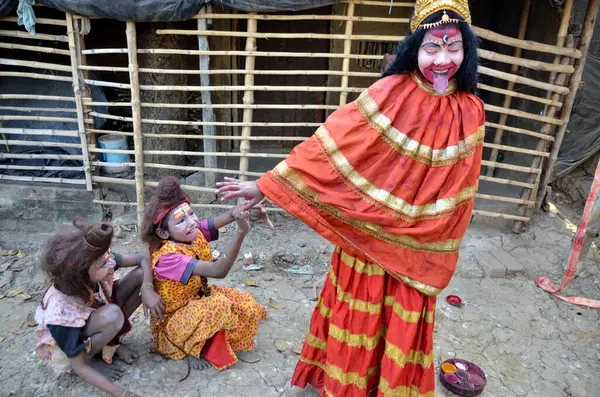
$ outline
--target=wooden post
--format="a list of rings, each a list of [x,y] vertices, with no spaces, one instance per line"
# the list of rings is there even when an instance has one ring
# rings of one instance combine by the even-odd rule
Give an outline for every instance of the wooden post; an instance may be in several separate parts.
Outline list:
[[[573,0],[566,0],[563,9],[563,13],[562,17],[561,22],[557,36],[557,46],[561,47],[565,46],[565,43],[567,35],[571,17],[573,5]],[[551,72],[549,82],[553,82],[556,77],[556,72]],[[558,64],[562,58],[558,55],[556,55],[553,62],[554,64]],[[548,91],[546,98],[550,98],[552,94]],[[545,106],[544,114],[548,114],[547,111],[548,106]]]
[[[350,60],[349,56],[351,52],[352,45],[352,41],[349,37],[344,40],[344,47],[343,52],[344,56],[342,66],[342,71],[344,74],[341,78],[341,87],[343,90],[340,94],[339,106],[342,106],[346,104],[348,95],[347,89],[349,84],[349,77],[348,73],[350,69]],[[353,27],[353,19],[355,8],[355,4],[353,0],[351,0],[347,5],[345,28],[345,32],[344,34],[348,37],[352,35]]]
[[[243,97],[243,103],[245,106],[243,113],[243,123],[251,123],[253,118],[253,110],[250,106],[254,104],[254,90],[246,90]],[[246,55],[245,68],[246,72],[244,80],[244,87],[252,87],[254,84],[254,74],[252,72],[255,67],[255,56],[251,55]],[[240,146],[240,172],[244,172],[248,171],[248,157],[246,155],[250,149],[250,140],[246,139],[242,139]],[[256,51],[256,37],[248,37],[246,41],[245,51]],[[257,32],[257,19],[249,19],[247,22],[247,32],[251,34]],[[250,137],[252,127],[244,125],[241,131],[241,137],[244,138]],[[247,175],[240,175],[240,180],[247,180]]]
[[[238,38],[234,37],[230,37],[230,50],[237,51],[238,47]],[[232,108],[232,121],[235,123],[239,122],[239,114],[238,109]],[[236,73],[232,73],[232,85],[237,86],[239,83],[239,75]],[[238,69],[238,59],[237,55],[233,55],[231,59],[232,59],[232,69]],[[237,92],[232,92],[232,103],[237,106],[239,98]],[[235,32],[238,30],[238,19],[234,18],[232,21],[232,31]],[[233,130],[233,136],[237,137],[241,135],[238,127],[234,125]],[[233,140],[233,150],[239,150],[239,140]],[[234,15],[237,14],[237,10],[234,10]]]
[[[530,175],[528,183],[536,186],[532,189],[526,188],[523,190],[522,197],[523,200],[531,201],[536,199],[537,191],[539,188],[540,177],[541,173],[535,173]],[[548,123],[544,123],[539,133],[546,135],[551,136],[555,128],[554,124]],[[540,156],[536,156],[533,160],[531,168],[536,170],[541,168],[543,164],[544,158]],[[537,145],[536,150],[540,152],[546,152],[548,149],[549,141],[545,140],[540,140]],[[523,221],[517,220],[513,223],[512,230],[515,234],[520,234],[523,225]],[[567,81],[567,74],[561,73],[553,83],[557,85],[565,85]],[[522,204],[518,209],[521,216],[525,216],[527,212],[528,207]],[[569,35],[567,42],[567,48],[574,48],[574,40],[572,35]],[[564,57],[560,64],[569,65],[573,60],[569,57]],[[554,93],[551,98],[554,102],[560,100],[560,94]],[[552,116],[559,108],[555,106],[550,106],[549,111]]]
[[[77,116],[78,133],[80,140],[85,178],[85,184],[88,191],[92,191],[92,183],[88,144],[85,126],[85,119],[82,90],[83,92],[83,81],[80,81],[78,67],[79,65],[76,46],[75,33],[75,23],[71,14],[66,13],[68,42],[72,72],[73,85]]]
[[[210,107],[206,107],[202,109],[202,122],[215,122],[214,110]],[[203,140],[204,152],[217,152],[216,140],[208,138]],[[204,36],[198,36],[198,47],[199,51],[209,51],[209,46],[208,38]],[[199,64],[200,70],[208,70],[210,67],[210,57],[207,55],[201,55],[199,58]],[[205,172],[205,187],[214,187],[216,180],[216,174],[211,172]],[[204,158],[204,166],[208,168],[217,168],[217,157],[205,155]],[[206,125],[202,127],[203,135],[212,136],[216,136],[216,129],[215,125]],[[205,90],[201,92],[201,99],[203,104],[208,105],[212,105],[211,95],[210,91]],[[197,22],[198,31],[203,31],[207,30],[207,18],[200,18]],[[200,74],[200,86],[210,86],[210,78],[208,74]],[[211,8],[209,4],[205,13],[211,13]]]
[[[526,35],[529,15],[531,7],[531,0],[525,0],[522,13],[518,35],[518,40],[523,40]],[[501,144],[504,130],[501,128],[497,128],[493,143],[498,145]],[[504,101],[503,108],[509,109],[512,102],[512,96],[506,95]],[[498,154],[498,149],[492,149],[490,156],[490,161],[496,162]],[[502,127],[506,124],[508,116],[507,114],[502,114],[498,122]],[[517,47],[514,52],[514,57],[520,58],[523,50]],[[516,74],[518,71],[519,65],[512,65],[510,70],[511,74]],[[487,167],[487,176],[493,176],[495,169],[494,167]],[[515,82],[509,82],[507,86],[507,91],[513,91],[515,86]]]
[[[127,49],[128,55],[128,64],[131,89],[131,101],[133,125],[133,134],[135,165],[135,181],[136,191],[137,211],[138,227],[141,228],[144,212],[145,201],[144,200],[144,173],[143,142],[141,116],[139,73],[139,69],[137,57],[137,39],[136,26],[135,22],[127,21],[126,26]]]
[[[563,125],[558,129],[548,162],[543,175],[540,187],[540,193],[537,198],[534,211],[539,212],[549,183],[553,173],[557,158],[563,139],[568,127],[570,116],[574,103],[578,88],[582,78],[584,67],[586,62],[600,3],[600,0],[589,0],[579,46],[582,56],[575,64],[575,71],[571,76],[570,85],[570,93],[565,99],[561,114],[561,118]]]

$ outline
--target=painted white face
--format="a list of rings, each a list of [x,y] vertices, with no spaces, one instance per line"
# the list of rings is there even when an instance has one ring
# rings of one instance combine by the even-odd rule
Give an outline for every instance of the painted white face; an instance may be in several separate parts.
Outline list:
[[[462,64],[464,57],[464,51],[462,34],[458,25],[454,24],[449,24],[430,29],[426,32],[418,52],[418,63],[419,69],[424,77],[434,85],[435,90],[439,93],[444,92],[448,87],[449,81],[456,73]]]

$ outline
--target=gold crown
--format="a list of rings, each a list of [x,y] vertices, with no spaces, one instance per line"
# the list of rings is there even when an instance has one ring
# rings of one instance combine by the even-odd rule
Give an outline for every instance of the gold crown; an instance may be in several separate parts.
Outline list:
[[[468,0],[416,0],[413,17],[411,18],[410,29],[413,33],[420,28],[429,29],[433,27],[448,23],[454,23],[463,22],[459,20],[451,18],[444,12],[443,17],[438,21],[433,23],[421,25],[425,19],[439,11],[453,11],[463,18],[466,23],[470,25],[471,23],[471,16],[468,4]]]

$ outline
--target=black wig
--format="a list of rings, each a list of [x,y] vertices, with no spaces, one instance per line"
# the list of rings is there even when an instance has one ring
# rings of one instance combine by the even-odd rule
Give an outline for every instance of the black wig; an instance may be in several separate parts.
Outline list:
[[[477,69],[479,62],[479,58],[477,53],[478,45],[478,39],[467,23],[462,22],[457,25],[459,25],[463,37],[464,59],[462,64],[455,76],[458,90],[472,93],[476,93],[477,83]],[[409,33],[398,45],[395,52],[395,59],[384,73],[382,77],[396,74],[411,73],[418,69],[418,52],[427,29],[419,29],[414,33]],[[422,24],[432,23],[441,20],[444,11],[440,11],[423,20]],[[448,16],[455,19],[464,20],[461,16],[451,11],[447,11]]]

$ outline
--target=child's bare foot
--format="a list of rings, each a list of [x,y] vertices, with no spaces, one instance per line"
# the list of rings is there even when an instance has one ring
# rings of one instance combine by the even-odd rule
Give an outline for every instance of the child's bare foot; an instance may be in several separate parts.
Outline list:
[[[121,344],[116,351],[115,354],[118,358],[128,364],[132,364],[138,357],[138,355],[133,350],[129,348],[125,345]]]
[[[203,370],[207,369],[212,365],[205,359],[203,354],[201,354],[200,359],[198,359],[192,356],[189,356],[191,360],[192,368],[196,370]]]
[[[121,378],[123,374],[123,369],[118,365],[113,363],[109,365],[102,360],[103,359],[94,358],[90,360],[89,365],[93,368],[111,381],[115,381]]]
[[[241,351],[235,353],[238,359],[241,361],[248,363],[256,363],[260,361],[261,361],[261,359],[259,355],[255,352],[251,351]]]

